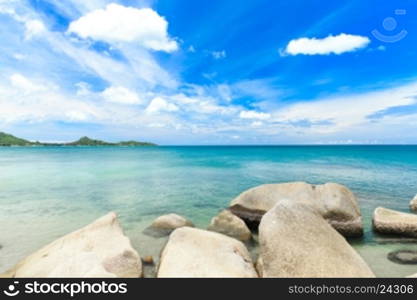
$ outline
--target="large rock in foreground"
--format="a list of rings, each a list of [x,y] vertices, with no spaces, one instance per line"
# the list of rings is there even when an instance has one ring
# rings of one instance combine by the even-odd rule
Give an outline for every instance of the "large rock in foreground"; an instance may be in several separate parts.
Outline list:
[[[243,243],[237,240],[218,233],[188,227],[184,227],[176,230],[171,234],[168,242],[162,252],[157,277],[164,278],[168,277],[179,278],[209,278],[213,277],[222,278],[228,278],[235,277],[239,278],[248,277],[257,277],[252,261],[246,248]]]
[[[83,228],[58,239],[29,256],[3,275],[7,277],[22,277],[37,278],[42,277],[46,278],[55,277],[83,278],[118,277],[141,277],[142,273],[142,267],[141,260],[137,252],[133,249],[129,240],[123,233],[118,221],[115,213],[110,213],[87,226]]]
[[[417,237],[417,215],[408,213],[399,212],[394,210],[388,209],[382,207],[378,207],[374,212],[373,219],[373,227],[375,231],[384,234],[394,234],[404,236]]]
[[[313,185],[302,182],[292,182],[294,183],[271,184],[263,185],[247,190],[241,194],[231,202],[230,207],[231,212],[243,219],[248,223],[256,226],[260,221],[263,215],[280,201],[288,199],[295,203],[302,203],[307,204],[313,207],[337,230],[342,234],[346,236],[361,236],[363,232],[362,218],[356,197],[349,189],[342,185],[334,183],[328,183],[321,185]]]
[[[224,210],[219,214],[211,220],[208,230],[218,232],[226,235],[243,241],[247,241],[251,239],[251,232],[243,220],[233,214],[228,210]]]
[[[264,215],[259,227],[260,255],[257,266],[262,277],[279,277],[283,278],[306,277],[374,277],[374,274],[357,252],[353,249],[341,235],[331,227],[321,215],[309,205],[282,200]]]
[[[410,207],[411,211],[416,212],[417,212],[417,194],[410,203]]]

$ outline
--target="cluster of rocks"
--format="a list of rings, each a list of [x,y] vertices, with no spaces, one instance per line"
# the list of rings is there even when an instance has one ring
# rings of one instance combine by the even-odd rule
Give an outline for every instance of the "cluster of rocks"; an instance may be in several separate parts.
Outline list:
[[[373,272],[358,253],[350,246],[344,237],[357,237],[363,234],[362,218],[356,197],[349,189],[339,184],[331,183],[320,185],[312,185],[301,182],[263,185],[244,192],[232,201],[229,208],[222,211],[212,219],[206,230],[195,228],[192,222],[179,215],[171,214],[158,217],[144,232],[154,236],[170,235],[161,253],[155,276],[161,278],[172,277],[244,277],[248,278],[265,277],[375,277]],[[1,277],[143,277],[143,265],[154,264],[153,257],[146,257],[142,259],[123,232],[115,214],[111,213],[87,226],[55,241],[26,258]],[[417,236],[417,215],[402,213],[378,207],[375,212],[373,225],[376,231],[383,233]],[[251,257],[247,247],[249,241],[253,242],[253,235],[251,229],[258,229],[258,252],[256,257]],[[390,255],[392,259],[410,259],[410,253],[398,253]],[[417,206],[417,196],[411,204],[412,208]]]
[[[276,204],[285,200],[291,200],[292,203],[300,203],[313,208],[335,229],[343,235],[348,237],[363,236],[363,229],[361,213],[358,204],[357,200],[353,193],[346,187],[335,183],[329,183],[321,185],[313,185],[302,182],[292,182],[294,183],[272,184],[262,185],[248,190],[244,192],[231,202],[230,210],[235,214],[256,228],[265,213],[272,209]]]

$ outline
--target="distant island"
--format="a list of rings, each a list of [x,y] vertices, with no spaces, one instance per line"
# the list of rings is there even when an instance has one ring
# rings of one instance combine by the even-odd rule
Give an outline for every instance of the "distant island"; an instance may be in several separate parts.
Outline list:
[[[32,146],[123,146],[127,147],[146,146],[158,146],[155,144],[146,142],[130,141],[124,141],[116,143],[112,143],[99,140],[91,139],[87,137],[83,137],[76,141],[67,143],[51,143],[33,142],[13,136],[13,135],[2,132],[0,132],[0,147],[3,146],[9,147],[12,146],[21,146],[25,147]]]

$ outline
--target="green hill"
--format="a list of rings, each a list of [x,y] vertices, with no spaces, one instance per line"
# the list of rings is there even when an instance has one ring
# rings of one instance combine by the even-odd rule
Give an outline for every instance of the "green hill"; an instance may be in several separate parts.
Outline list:
[[[83,137],[76,141],[68,143],[49,143],[31,142],[27,140],[18,138],[12,135],[0,132],[0,146],[63,146],[61,147],[70,146],[123,146],[127,147],[146,146],[156,146],[156,144],[144,142],[132,141],[124,141],[117,143],[112,143],[99,140],[91,139],[87,137]]]
[[[111,146],[116,144],[109,143],[99,140],[91,139],[87,137],[83,137],[78,140],[77,141],[65,144],[65,145],[74,146]]]
[[[0,132],[0,146],[30,146],[35,144],[27,140],[15,137],[15,136],[2,132]]]
[[[116,143],[111,143],[99,140],[91,139],[87,137],[83,137],[78,140],[74,142],[65,144],[65,145],[72,146],[131,146],[129,147],[138,146],[157,146],[154,144],[145,142],[129,141],[124,141]]]

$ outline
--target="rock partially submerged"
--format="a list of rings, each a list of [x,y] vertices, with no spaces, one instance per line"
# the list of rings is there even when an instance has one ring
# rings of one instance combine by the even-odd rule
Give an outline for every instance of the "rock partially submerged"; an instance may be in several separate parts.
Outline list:
[[[404,236],[417,237],[417,215],[408,213],[405,213],[381,207],[379,207],[374,211],[373,220],[373,227],[375,231],[384,234],[392,234]]]
[[[207,230],[213,231],[224,234],[231,237],[238,239],[242,241],[247,241],[251,239],[251,232],[243,220],[233,214],[228,210],[224,210],[212,219],[210,224]]]
[[[224,278],[228,278],[235,277],[239,278],[248,277],[257,277],[252,261],[246,248],[243,243],[237,240],[218,233],[188,227],[184,227],[176,230],[172,233],[161,255],[157,277],[164,278],[168,277],[203,278],[211,277]]]
[[[321,214],[310,205],[302,203],[296,203],[291,200],[282,200],[264,215],[259,227],[260,255],[257,266],[260,273],[264,277],[280,277],[284,278],[305,277],[375,277],[371,270],[361,257],[337,231],[333,229]]]
[[[334,183],[328,183],[321,185],[313,185],[302,182],[292,182],[294,183],[271,184],[263,185],[247,190],[241,194],[231,202],[230,207],[231,212],[243,219],[251,226],[258,224],[264,214],[282,200],[290,200],[295,203],[303,203],[309,205],[319,212],[332,226],[342,234],[346,236],[361,236],[363,232],[362,218],[356,197],[349,189],[342,185]]]
[[[411,200],[410,205],[410,207],[411,211],[416,212],[417,212],[417,195]]]
[[[152,222],[151,226],[145,229],[144,232],[146,234],[155,237],[160,237],[169,235],[173,231],[178,228],[184,227],[186,226],[190,227],[194,227],[193,223],[184,217],[177,214],[170,213],[172,214],[163,215],[157,218]]]
[[[7,277],[26,277],[37,278],[42,277],[46,278],[55,277],[85,278],[114,277],[140,277],[142,274],[142,263],[139,255],[132,247],[130,241],[123,233],[118,221],[115,213],[110,213],[83,228],[58,239],[29,256],[3,275]]]
[[[401,250],[399,251],[395,251],[388,254],[388,259],[396,263],[401,264],[417,264],[417,251],[409,250]]]

